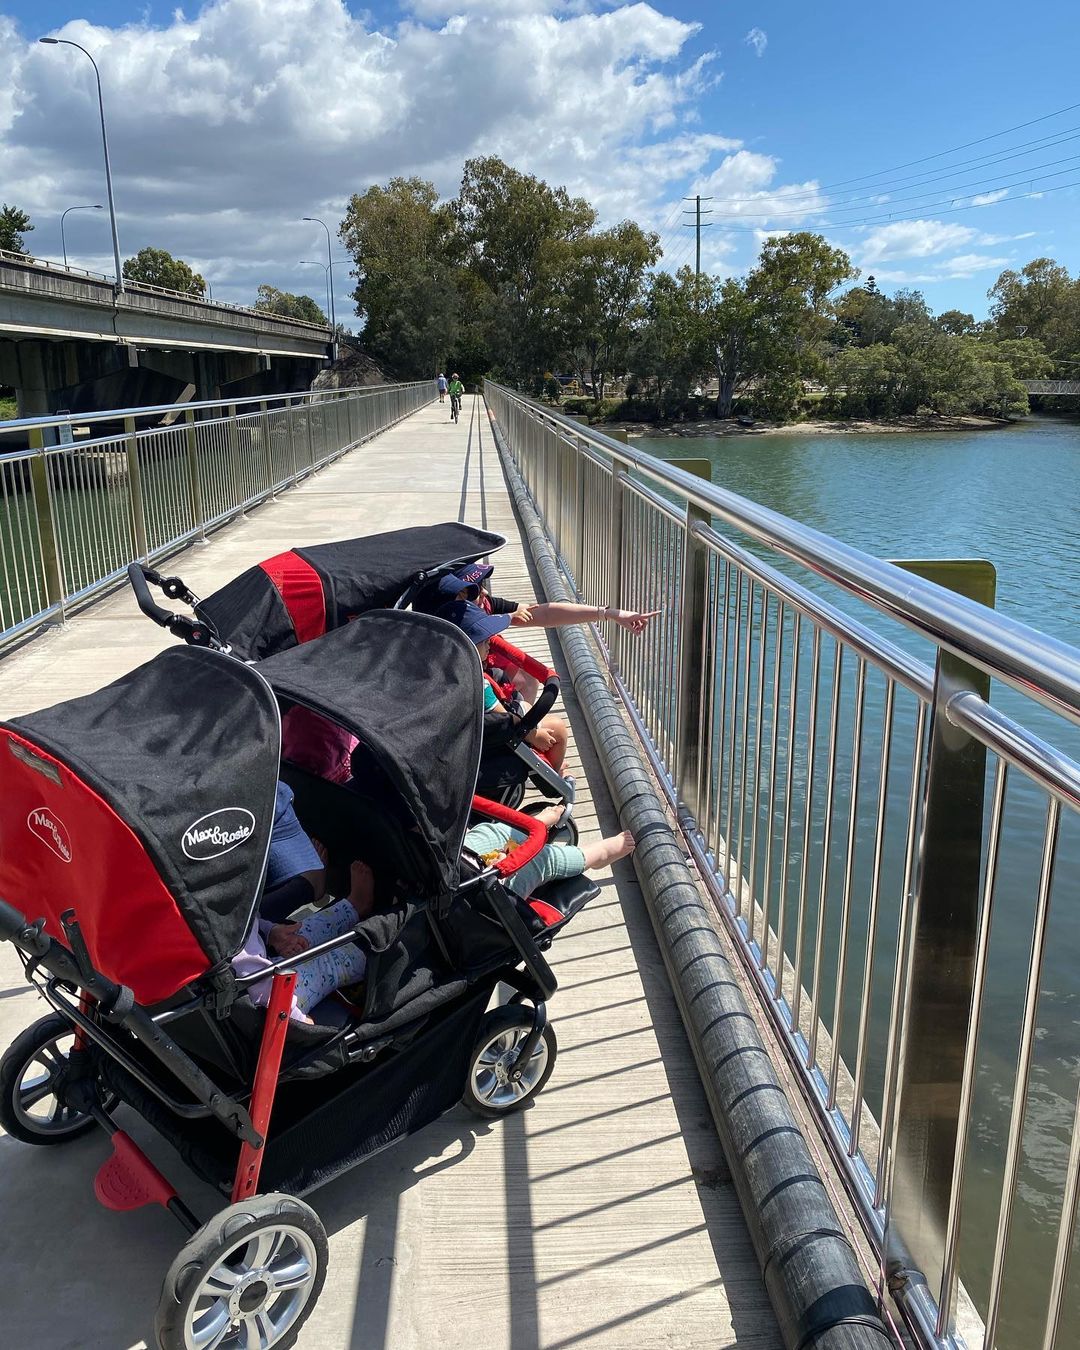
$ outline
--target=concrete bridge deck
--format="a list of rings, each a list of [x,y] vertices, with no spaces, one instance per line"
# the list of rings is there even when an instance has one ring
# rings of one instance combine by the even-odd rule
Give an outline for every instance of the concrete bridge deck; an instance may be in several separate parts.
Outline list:
[[[778,1350],[781,1342],[630,862],[599,876],[602,894],[555,944],[552,957],[561,987],[550,1007],[561,1049],[553,1080],[530,1109],[499,1123],[483,1124],[459,1108],[427,1130],[311,1196],[330,1233],[331,1268],[323,1295],[299,1342],[301,1350],[563,1350],[580,1346]],[[108,1147],[100,1134],[54,1149],[30,1149],[0,1135],[0,1247],[5,1275],[0,1338],[5,1345],[53,1350],[127,1350],[147,1344],[162,1277],[182,1240],[181,1228],[157,1208],[116,1215],[96,1205],[90,1182]],[[498,593],[532,596],[533,584],[481,403],[468,398],[460,425],[449,424],[446,407],[434,404],[178,559],[174,568],[202,593],[284,546],[460,517],[506,534],[511,542],[498,560]],[[8,717],[90,690],[146,660],[170,640],[120,593],[0,662],[0,716]],[[611,832],[617,823],[572,697],[567,697],[582,833]],[[43,1011],[9,948],[0,953],[0,1049]],[[185,1173],[169,1147],[131,1118],[129,1126],[203,1216],[221,1201]],[[523,644],[548,653],[542,631]]]

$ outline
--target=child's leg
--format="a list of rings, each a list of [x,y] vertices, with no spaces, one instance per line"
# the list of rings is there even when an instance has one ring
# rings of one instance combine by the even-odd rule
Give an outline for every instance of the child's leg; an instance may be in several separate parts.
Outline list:
[[[584,870],[607,866],[633,852],[635,845],[634,837],[628,830],[617,835],[608,837],[582,846],[582,851],[585,857]]]
[[[583,849],[573,845],[548,844],[543,847],[534,859],[507,878],[506,884],[519,896],[527,899],[537,888],[549,882],[579,875],[586,869],[586,859]]]
[[[362,978],[366,968],[366,953],[357,945],[349,944],[298,965],[294,1000],[300,1011],[306,1014],[333,991],[343,985],[354,983]],[[323,911],[309,916],[301,922],[298,932],[314,946],[350,931],[358,921],[357,911],[348,900],[342,900]]]
[[[551,749],[545,752],[545,757],[555,770],[561,772],[567,751],[569,728],[563,718],[555,715],[547,715],[540,721],[539,726],[550,733],[555,739],[555,744]]]

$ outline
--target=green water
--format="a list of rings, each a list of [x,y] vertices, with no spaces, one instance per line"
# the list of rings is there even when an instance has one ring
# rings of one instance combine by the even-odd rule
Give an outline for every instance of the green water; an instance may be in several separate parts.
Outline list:
[[[954,433],[781,434],[639,440],[633,445],[661,458],[708,458],[715,483],[885,558],[980,557],[992,560],[998,571],[997,609],[1080,647],[1080,424],[1033,418],[1008,428]],[[999,1347],[1020,1350],[1039,1342],[1059,1217],[1080,1055],[1080,824],[1066,812],[1060,845],[1024,1139],[1024,1154],[1006,1276]],[[1030,945],[1038,852],[1045,820],[1045,798],[1014,781],[1010,785],[994,929],[964,1208],[961,1275],[980,1308],[984,1306],[992,1237],[1000,1201],[1003,1158]],[[895,916],[885,896],[875,975],[868,1101],[880,1087]],[[1010,690],[995,686],[993,701],[1036,733],[1080,759],[1080,732]],[[783,560],[776,565],[925,661],[933,658],[921,639]],[[1080,1343],[1080,1259],[1074,1256],[1067,1314],[1057,1345]],[[854,928],[864,915],[870,859],[859,854],[853,908]],[[852,1052],[855,999],[849,996],[840,1038],[845,1058]],[[882,686],[868,684],[867,726],[881,715]],[[886,869],[902,865],[896,847],[886,851]],[[865,954],[857,951],[849,979],[858,980]],[[872,834],[872,796],[861,811]],[[913,714],[898,705],[898,730]],[[893,818],[889,826],[895,838],[903,822]],[[822,1006],[832,1006],[828,978]],[[751,550],[777,563],[767,551],[751,544]],[[891,812],[898,818],[902,805],[898,795]]]

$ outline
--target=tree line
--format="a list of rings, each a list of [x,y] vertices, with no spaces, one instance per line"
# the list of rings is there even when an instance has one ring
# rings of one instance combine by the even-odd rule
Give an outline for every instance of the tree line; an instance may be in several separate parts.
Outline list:
[[[673,274],[656,268],[661,256],[658,237],[629,220],[601,231],[591,204],[489,156],[467,161],[457,197],[443,201],[432,183],[419,178],[397,178],[351,197],[339,234],[354,261],[355,297],[368,350],[403,377],[422,377],[445,365],[473,379],[488,373],[536,393],[559,394],[558,373],[573,373],[600,409],[615,379],[623,397],[615,415],[675,417],[704,406],[703,389],[711,389],[711,411],[723,418],[738,412],[784,421],[813,405],[834,416],[876,418],[977,413],[1008,416],[1028,409],[1023,380],[1080,371],[1080,281],[1050,259],[1038,258],[1019,271],[1004,271],[988,294],[993,304],[987,321],[953,309],[936,316],[917,289],[885,295],[870,276],[863,284],[847,253],[808,231],[766,239],[754,268],[742,277],[699,276],[685,266]]]
[[[467,160],[457,195],[447,200],[425,179],[396,177],[351,196],[338,234],[353,260],[354,297],[367,353],[398,378],[421,378],[454,368],[469,382],[489,374],[534,393],[558,397],[568,376],[574,376],[601,414],[673,418],[708,409],[721,418],[743,413],[784,422],[812,408],[834,416],[882,418],[979,413],[1008,416],[1028,409],[1023,380],[1080,373],[1080,280],[1051,259],[1037,258],[1018,271],[1003,271],[989,292],[990,314],[983,322],[957,309],[935,314],[917,289],[883,294],[872,276],[862,281],[848,254],[809,230],[767,238],[753,267],[744,276],[720,277],[662,270],[659,237],[629,219],[602,230],[591,203],[489,156]],[[125,277],[202,295],[207,283],[185,263],[163,250],[145,249],[124,264]],[[254,307],[323,324],[327,318],[314,299],[261,285]],[[24,251],[23,235],[33,228],[25,213],[5,205],[0,213],[0,247]]]

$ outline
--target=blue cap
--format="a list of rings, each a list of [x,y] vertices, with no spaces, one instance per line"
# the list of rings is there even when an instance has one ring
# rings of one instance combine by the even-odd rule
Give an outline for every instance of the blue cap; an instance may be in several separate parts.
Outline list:
[[[267,866],[266,887],[273,887],[297,875],[322,868],[323,864],[310,839],[301,826],[293,807],[293,790],[286,784],[279,781],[276,790],[275,815],[271,835]]]
[[[462,585],[478,584],[489,578],[494,570],[494,566],[488,563],[476,562],[459,569],[454,575],[460,579]]]
[[[489,614],[478,606],[468,601],[456,600],[438,610],[438,616],[456,625],[477,645],[509,627],[511,615],[500,615]]]
[[[478,585],[464,581],[459,573],[451,572],[440,576],[435,589],[444,600],[455,600],[461,591],[469,592],[468,599],[473,599],[480,594]]]

